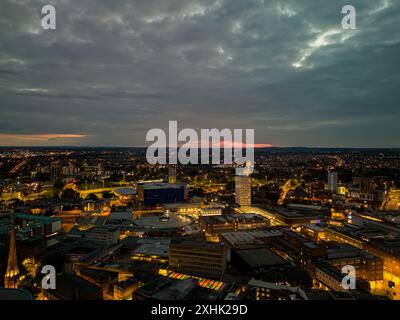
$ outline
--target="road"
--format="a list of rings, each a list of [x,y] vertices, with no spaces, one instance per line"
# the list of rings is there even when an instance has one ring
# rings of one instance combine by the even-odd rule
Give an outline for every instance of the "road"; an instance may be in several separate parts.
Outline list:
[[[280,197],[277,203],[278,205],[282,205],[283,204],[287,194],[290,190],[291,184],[291,179],[288,179],[284,185],[282,187],[282,192]]]
[[[18,164],[11,170],[10,169],[10,174],[14,174],[19,172],[27,163],[27,160],[24,160]]]

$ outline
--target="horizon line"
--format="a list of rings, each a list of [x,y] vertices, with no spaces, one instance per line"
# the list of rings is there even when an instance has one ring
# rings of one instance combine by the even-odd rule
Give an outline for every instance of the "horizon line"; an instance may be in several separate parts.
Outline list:
[[[99,148],[97,149],[104,148],[139,148],[146,149],[152,146],[123,146],[113,145],[101,146],[95,145],[91,146],[87,145],[79,146],[61,145],[59,146],[45,145],[23,146],[11,146],[13,145],[5,146],[1,146],[0,144],[0,148],[27,148],[25,149],[34,148]],[[261,149],[276,149],[281,148],[285,149],[294,148],[321,149],[378,149],[376,150],[383,149],[400,149],[400,145],[399,147],[355,147],[333,146],[273,146],[275,145],[270,146],[255,147],[254,150]],[[208,149],[214,149],[212,146]],[[242,149],[246,149],[245,145]],[[224,147],[220,147],[220,149],[224,149]],[[169,149],[168,147],[165,149]],[[200,147],[197,149],[201,149]]]

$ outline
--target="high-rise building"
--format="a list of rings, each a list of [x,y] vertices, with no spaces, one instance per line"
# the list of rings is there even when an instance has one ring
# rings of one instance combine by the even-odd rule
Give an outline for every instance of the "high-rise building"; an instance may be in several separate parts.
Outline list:
[[[51,181],[54,182],[60,181],[62,178],[62,167],[60,162],[58,161],[54,162],[51,165],[50,171]]]
[[[175,184],[177,180],[176,173],[176,165],[171,165],[171,163],[168,167],[168,182],[171,184]]]
[[[328,190],[333,193],[337,193],[338,189],[338,173],[336,172],[328,172]]]
[[[17,258],[16,247],[16,236],[14,227],[13,226],[10,235],[9,253],[6,273],[5,276],[5,288],[17,288],[18,286],[18,279],[19,271]]]
[[[235,200],[236,204],[242,207],[251,206],[251,177],[247,175],[242,175],[240,176],[236,176],[235,179]]]

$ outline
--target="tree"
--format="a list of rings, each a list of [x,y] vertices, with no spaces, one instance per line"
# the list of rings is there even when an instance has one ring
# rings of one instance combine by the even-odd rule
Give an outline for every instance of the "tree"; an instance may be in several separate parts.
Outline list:
[[[64,200],[76,200],[80,198],[80,197],[79,193],[72,189],[65,189],[67,190],[63,190],[61,194],[61,199]]]
[[[21,200],[17,198],[14,198],[9,201],[14,202],[14,208],[17,208],[24,205],[24,201]]]
[[[192,192],[193,196],[203,197],[205,196],[204,192],[202,188],[194,188]]]
[[[98,201],[99,199],[97,195],[93,193],[89,194],[86,198],[87,200]]]
[[[102,197],[105,199],[109,199],[113,197],[111,192],[107,191],[105,191],[102,193]]]
[[[54,189],[59,190],[60,190],[64,187],[64,183],[62,181],[58,180],[57,180],[54,185]]]

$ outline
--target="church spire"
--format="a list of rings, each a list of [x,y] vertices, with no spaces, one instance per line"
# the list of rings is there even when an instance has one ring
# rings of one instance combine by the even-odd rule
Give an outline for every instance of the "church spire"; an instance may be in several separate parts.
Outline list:
[[[8,259],[7,270],[5,276],[5,287],[8,288],[17,288],[17,277],[19,273],[17,258],[16,247],[16,234],[14,226],[13,225],[11,231],[10,235],[9,254]]]

